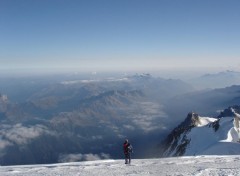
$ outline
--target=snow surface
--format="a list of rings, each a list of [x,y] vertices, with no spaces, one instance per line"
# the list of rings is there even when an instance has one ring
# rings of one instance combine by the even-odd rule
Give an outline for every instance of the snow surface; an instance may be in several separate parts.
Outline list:
[[[212,122],[213,122],[217,120],[216,118],[204,117],[199,117],[200,125],[198,125],[194,128],[187,134],[187,138],[190,139],[190,142],[186,149],[185,153],[184,154],[185,156],[206,155],[239,155],[240,153],[239,133],[239,129],[237,128],[236,127],[236,122],[234,121],[234,117],[225,117],[220,119],[219,123],[220,127],[216,132],[212,127],[207,126]],[[181,136],[182,139],[185,136]],[[181,142],[181,140],[178,141]]]
[[[199,127],[204,126],[217,120],[216,118],[204,117],[199,117],[199,119],[200,123],[196,125],[198,126],[196,127]]]
[[[225,176],[229,175],[234,176],[240,175],[240,155],[230,155],[228,156],[208,156],[186,157],[165,158],[157,159],[141,159],[132,160],[132,165],[125,165],[123,160],[110,160],[90,161],[86,162],[66,163],[59,164],[37,165],[11,166],[0,166],[0,175],[3,176],[89,176],[93,175],[104,176],[117,176],[121,175],[134,176],[144,176],[148,175],[159,176],[188,176],[192,175],[197,176],[206,176],[210,175],[213,176],[218,175]]]

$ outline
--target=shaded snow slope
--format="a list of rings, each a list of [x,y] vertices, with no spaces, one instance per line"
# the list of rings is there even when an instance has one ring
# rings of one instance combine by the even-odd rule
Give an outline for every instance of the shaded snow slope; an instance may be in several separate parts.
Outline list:
[[[235,142],[239,141],[238,140],[238,134],[234,127],[233,122],[233,118],[231,117],[224,117],[226,118],[221,118],[219,122],[220,127],[216,132],[213,128],[209,128],[207,124],[204,126],[193,128],[187,135],[187,137],[192,140],[191,141],[188,146],[184,155],[202,155],[203,153],[207,153],[204,151],[210,149],[208,148],[213,148],[214,145],[216,149],[211,151],[213,152],[206,152],[209,154],[214,154],[212,155],[219,154],[226,154],[230,153],[226,151],[229,149],[234,151],[230,154],[240,154],[240,148],[240,144]],[[231,149],[232,147],[237,148],[239,148],[238,150],[235,150]],[[228,148],[222,147],[220,146],[228,146]],[[223,145],[223,143],[225,143],[228,142],[228,144]],[[234,147],[237,146],[239,147]]]
[[[236,156],[209,156],[187,157],[181,157],[169,158],[155,159],[133,160],[132,165],[125,165],[123,160],[114,160],[98,161],[90,162],[68,163],[61,164],[41,165],[12,166],[6,166],[0,167],[0,175],[3,176],[58,176],[90,176],[94,175],[103,176],[119,176],[123,175],[136,176],[144,176],[148,175],[157,176],[161,175],[176,176],[189,176],[196,175],[194,176],[219,175],[230,175],[235,176],[240,175],[240,169],[239,171],[240,161],[240,155]]]
[[[165,144],[164,152],[163,156],[184,156],[207,155],[240,155],[240,145],[239,141],[240,137],[240,120],[239,115],[234,109],[230,108],[227,110],[232,113],[232,115],[224,116],[218,118],[202,117],[195,113],[189,113],[186,119],[179,126],[175,128],[165,141],[164,146]]]

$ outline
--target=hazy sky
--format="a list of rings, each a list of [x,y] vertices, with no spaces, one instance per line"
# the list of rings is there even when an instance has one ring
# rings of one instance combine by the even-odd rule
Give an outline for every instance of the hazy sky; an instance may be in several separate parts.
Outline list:
[[[57,69],[70,70],[74,69],[95,71],[100,70],[127,70],[179,68],[192,67],[196,68],[205,67],[234,68],[240,68],[240,0],[234,0],[115,0],[0,0],[0,70],[7,70],[30,69],[35,70],[42,69],[46,70]]]

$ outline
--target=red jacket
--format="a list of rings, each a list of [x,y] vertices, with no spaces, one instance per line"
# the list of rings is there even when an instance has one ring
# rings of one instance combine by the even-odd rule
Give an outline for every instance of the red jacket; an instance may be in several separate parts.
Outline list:
[[[129,153],[129,149],[130,143],[125,142],[123,145],[123,148],[124,154],[128,154]]]

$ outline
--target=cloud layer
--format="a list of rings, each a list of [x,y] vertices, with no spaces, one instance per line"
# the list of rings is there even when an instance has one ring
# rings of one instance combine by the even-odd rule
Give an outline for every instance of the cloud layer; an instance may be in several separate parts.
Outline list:
[[[62,162],[69,162],[86,161],[91,161],[105,159],[110,159],[110,155],[105,153],[97,154],[88,153],[90,154],[84,154],[78,153],[80,154],[62,154],[59,156],[59,160],[57,161]]]

